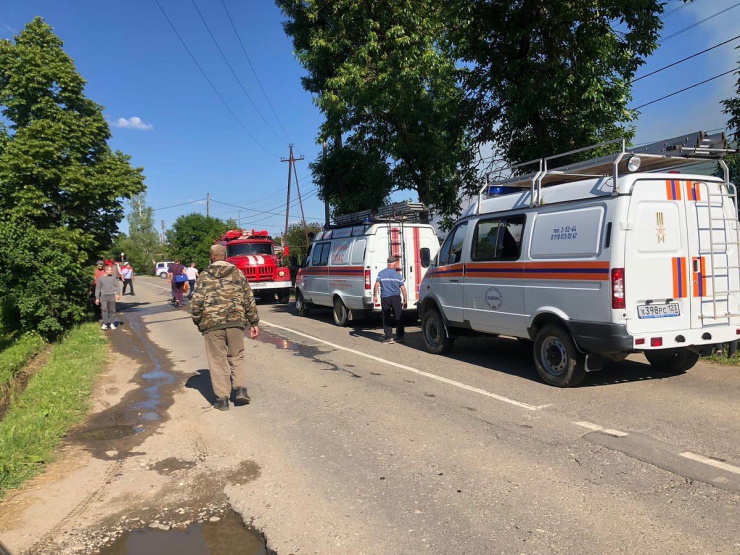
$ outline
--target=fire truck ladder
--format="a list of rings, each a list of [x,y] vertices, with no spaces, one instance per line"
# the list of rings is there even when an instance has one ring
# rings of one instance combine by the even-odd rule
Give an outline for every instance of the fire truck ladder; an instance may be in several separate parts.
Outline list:
[[[702,298],[700,318],[704,321],[726,319],[740,316],[739,312],[731,313],[730,308],[730,295],[740,295],[740,230],[740,224],[737,217],[725,217],[725,207],[727,202],[731,203],[731,213],[738,214],[738,201],[737,188],[729,182],[729,169],[723,160],[718,161],[723,170],[725,182],[720,185],[719,193],[711,193],[708,184],[700,183],[704,200],[696,202],[697,217],[704,212],[709,227],[699,227],[699,257],[709,256],[711,268],[708,274],[699,276],[699,278],[707,278],[711,286],[711,298]],[[701,272],[700,260],[692,260],[692,270],[695,274]],[[708,234],[708,240],[702,241],[702,230]],[[730,222],[731,231],[727,231],[727,222]],[[711,305],[711,315],[705,312]]]
[[[405,281],[407,277],[406,272],[405,233],[404,226],[404,221],[400,220],[399,225],[395,226],[389,221],[387,225],[388,241],[388,256],[398,256],[402,275]],[[393,233],[398,228],[398,234]]]

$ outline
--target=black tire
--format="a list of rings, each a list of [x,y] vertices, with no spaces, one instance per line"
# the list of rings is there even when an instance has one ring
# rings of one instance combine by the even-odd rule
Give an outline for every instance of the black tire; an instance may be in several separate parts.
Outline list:
[[[537,332],[534,342],[533,349],[535,365],[539,375],[546,383],[558,387],[571,387],[580,384],[586,376],[584,355],[578,351],[569,333],[562,326],[550,324],[543,327]]]
[[[332,311],[335,324],[338,326],[343,327],[347,326],[349,322],[349,314],[348,310],[343,302],[340,297],[335,297],[333,304],[333,311]]]
[[[295,307],[297,312],[299,316],[304,317],[309,316],[309,307],[300,291],[296,290],[295,295]]]
[[[443,354],[450,351],[454,345],[454,340],[448,337],[447,335],[442,317],[436,308],[428,308],[424,313],[422,321],[422,334],[426,348],[430,353],[437,354]]]
[[[290,288],[284,288],[279,291],[278,296],[279,302],[282,304],[289,304],[290,302],[290,295],[291,293]]]
[[[644,351],[645,356],[652,367],[659,371],[672,374],[679,374],[684,373],[694,366],[698,360],[700,355],[686,348],[675,348],[668,349]]]

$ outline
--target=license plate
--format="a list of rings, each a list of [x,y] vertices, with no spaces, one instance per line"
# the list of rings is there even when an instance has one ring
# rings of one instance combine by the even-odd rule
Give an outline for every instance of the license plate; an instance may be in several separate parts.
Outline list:
[[[679,303],[663,303],[665,304],[660,304],[638,305],[638,318],[652,318],[673,317],[680,316]]]
[[[257,289],[266,288],[268,284],[264,282],[253,282],[255,283],[250,282],[250,287],[253,289]]]

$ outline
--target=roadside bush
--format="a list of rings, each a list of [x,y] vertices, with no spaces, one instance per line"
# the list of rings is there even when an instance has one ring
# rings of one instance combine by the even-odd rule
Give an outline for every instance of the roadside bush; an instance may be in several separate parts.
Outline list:
[[[84,247],[88,241],[82,232],[65,228],[39,230],[22,221],[13,220],[0,222],[0,259],[4,268],[0,275],[0,290],[6,294],[3,318],[17,318],[17,322],[8,324],[25,332],[36,332],[48,339],[55,339],[66,329],[84,320],[88,309],[90,276],[86,264],[87,257]]]

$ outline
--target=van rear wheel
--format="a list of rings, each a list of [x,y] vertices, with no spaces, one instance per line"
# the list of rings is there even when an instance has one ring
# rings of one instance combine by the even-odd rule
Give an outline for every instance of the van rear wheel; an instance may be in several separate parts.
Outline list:
[[[431,353],[436,354],[443,354],[451,350],[455,341],[447,336],[443,320],[439,312],[435,308],[430,308],[424,311],[424,315],[422,321],[422,333],[426,349]]]
[[[694,366],[699,358],[699,354],[692,351],[686,348],[677,348],[673,349],[668,349],[644,351],[646,357],[651,366],[658,371],[674,374],[680,374],[685,372]]]
[[[295,295],[295,304],[296,310],[299,316],[304,317],[309,316],[309,309],[305,300],[303,296],[300,291],[296,290]]]
[[[584,355],[578,351],[568,332],[562,327],[558,325],[546,325],[537,332],[534,342],[534,362],[539,375],[548,384],[559,387],[572,387],[582,382],[586,375]]]
[[[348,310],[341,299],[340,297],[335,297],[333,305],[333,313],[334,321],[337,326],[344,327],[348,325],[349,319]]]

